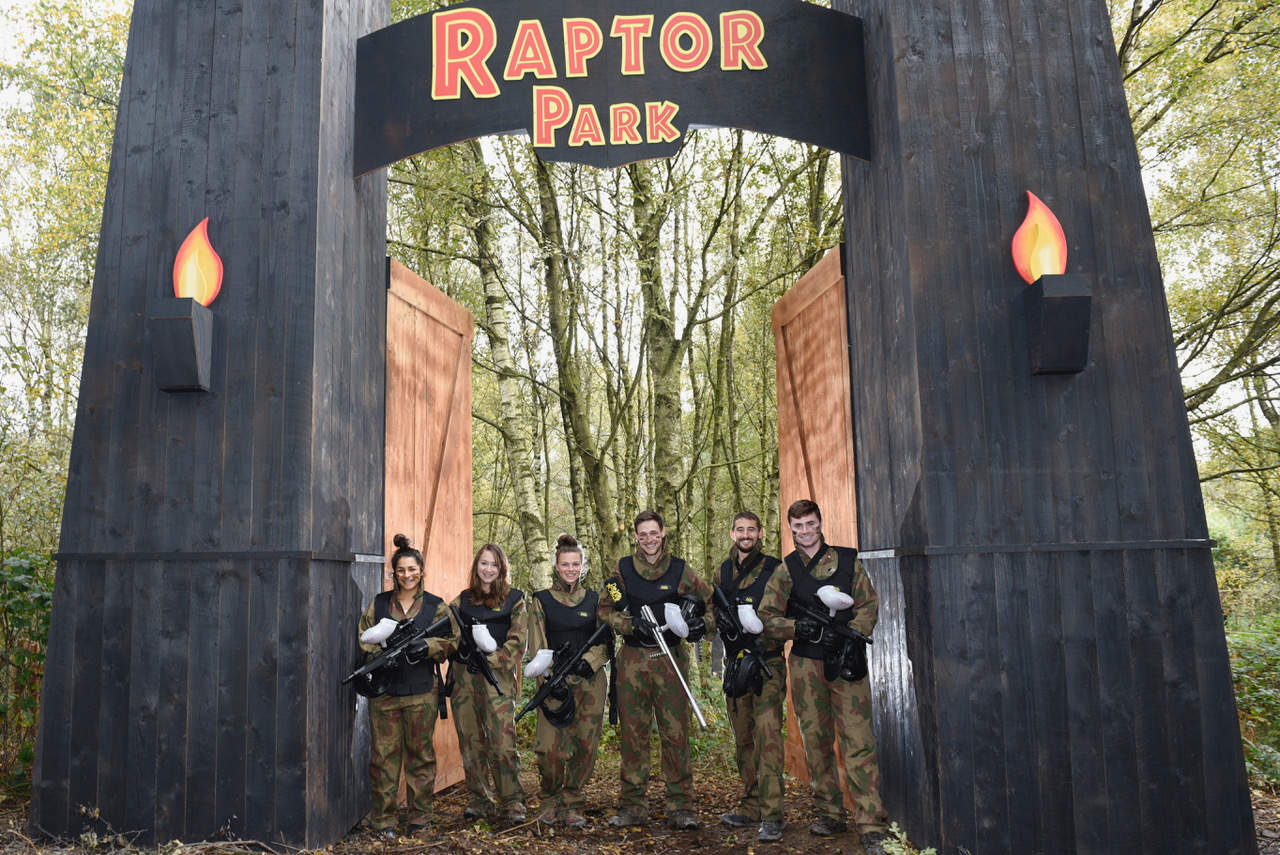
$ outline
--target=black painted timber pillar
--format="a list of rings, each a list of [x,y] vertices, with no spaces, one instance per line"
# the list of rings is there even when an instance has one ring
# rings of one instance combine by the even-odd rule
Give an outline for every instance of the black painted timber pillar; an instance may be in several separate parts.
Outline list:
[[[387,2],[280,0],[276,2],[137,0],[133,15],[100,241],[61,538],[35,767],[31,826],[56,837],[109,828],[148,843],[229,836],[312,848],[340,839],[367,807],[367,772],[359,756],[354,695],[338,683],[355,656],[353,631],[362,604],[381,576],[385,305],[385,173],[352,179],[351,149],[356,39],[388,21]],[[188,232],[205,217],[226,274],[212,313],[207,391],[163,391],[157,384],[164,352],[149,323],[173,297],[174,254]]]
[[[1105,2],[853,0],[842,6],[865,19],[874,152],[869,163],[846,158],[847,269],[861,545],[883,602],[874,651],[875,701],[885,802],[916,843],[972,853],[1253,853],[1256,849],[1210,545],[1155,248]],[[1010,239],[1025,215],[1027,189],[1045,201],[1060,219],[1070,248],[1068,271],[1092,280],[1089,362],[1081,373],[1032,376],[1022,283],[1010,260]]]

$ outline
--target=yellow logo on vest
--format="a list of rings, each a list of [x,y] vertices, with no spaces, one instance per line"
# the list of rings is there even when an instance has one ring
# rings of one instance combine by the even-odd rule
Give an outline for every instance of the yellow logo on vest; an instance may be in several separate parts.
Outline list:
[[[612,602],[616,604],[621,602],[623,598],[623,594],[620,588],[616,582],[609,582],[606,586],[606,590]]]

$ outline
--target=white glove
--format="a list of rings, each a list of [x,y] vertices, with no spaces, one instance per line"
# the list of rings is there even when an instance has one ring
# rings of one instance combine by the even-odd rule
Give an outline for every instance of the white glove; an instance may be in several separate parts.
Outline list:
[[[378,623],[370,627],[363,632],[360,637],[361,642],[367,644],[381,644],[385,646],[385,641],[395,630],[398,626],[398,622],[390,618],[381,618]]]
[[[480,650],[486,654],[493,653],[497,648],[497,644],[486,625],[482,624],[476,624],[471,627],[472,636],[475,643]]]
[[[764,628],[753,606],[749,603],[746,603],[737,605],[737,614],[739,622],[742,627],[746,632],[757,635],[761,634]]]
[[[687,638],[689,633],[689,628],[682,615],[679,606],[673,603],[666,603],[664,606],[664,619],[666,623],[666,628],[682,639]]]
[[[838,611],[852,607],[855,602],[852,597],[831,585],[824,585],[817,590],[817,597],[829,608],[829,617],[834,617]]]
[[[540,676],[550,668],[553,660],[553,651],[550,649],[540,649],[524,668],[524,676],[527,678],[534,678]]]

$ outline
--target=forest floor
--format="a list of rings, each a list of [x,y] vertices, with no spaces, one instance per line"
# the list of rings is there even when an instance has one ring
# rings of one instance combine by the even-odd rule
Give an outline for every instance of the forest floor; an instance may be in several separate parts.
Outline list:
[[[617,754],[603,752],[588,790],[588,817],[592,823],[586,831],[542,828],[535,820],[537,776],[527,765],[521,780],[529,796],[529,822],[515,827],[462,819],[467,793],[458,784],[437,795],[435,824],[430,834],[383,843],[358,830],[325,851],[336,855],[404,855],[524,853],[531,855],[659,855],[663,853],[698,853],[702,855],[808,855],[834,853],[863,854],[854,832],[823,839],[807,834],[809,797],[798,782],[787,778],[787,823],[781,843],[758,844],[754,829],[729,829],[718,822],[719,814],[732,808],[737,798],[737,779],[718,761],[701,761],[695,765],[695,787],[702,827],[695,831],[671,831],[665,826],[660,783],[650,781],[650,821],[643,827],[620,831],[604,824],[615,808],[617,788]],[[26,827],[27,804],[23,801],[0,800],[0,855],[85,855],[134,849],[123,839],[102,839],[96,848],[83,845],[54,845],[30,839]],[[1280,797],[1254,789],[1253,802],[1259,855],[1280,855]],[[232,841],[163,846],[159,855],[243,855],[263,849],[247,842]]]

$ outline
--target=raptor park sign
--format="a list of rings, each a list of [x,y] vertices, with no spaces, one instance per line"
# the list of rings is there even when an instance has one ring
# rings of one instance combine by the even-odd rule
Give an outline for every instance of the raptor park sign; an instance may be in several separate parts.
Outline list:
[[[822,146],[866,160],[870,153],[861,19],[793,0],[762,0],[745,7],[741,2],[586,0],[571,2],[493,0],[449,6],[372,33],[358,40],[354,168],[358,175],[435,147],[488,134],[526,132],[540,158],[606,167],[676,154],[691,127],[732,127],[758,131]]]

